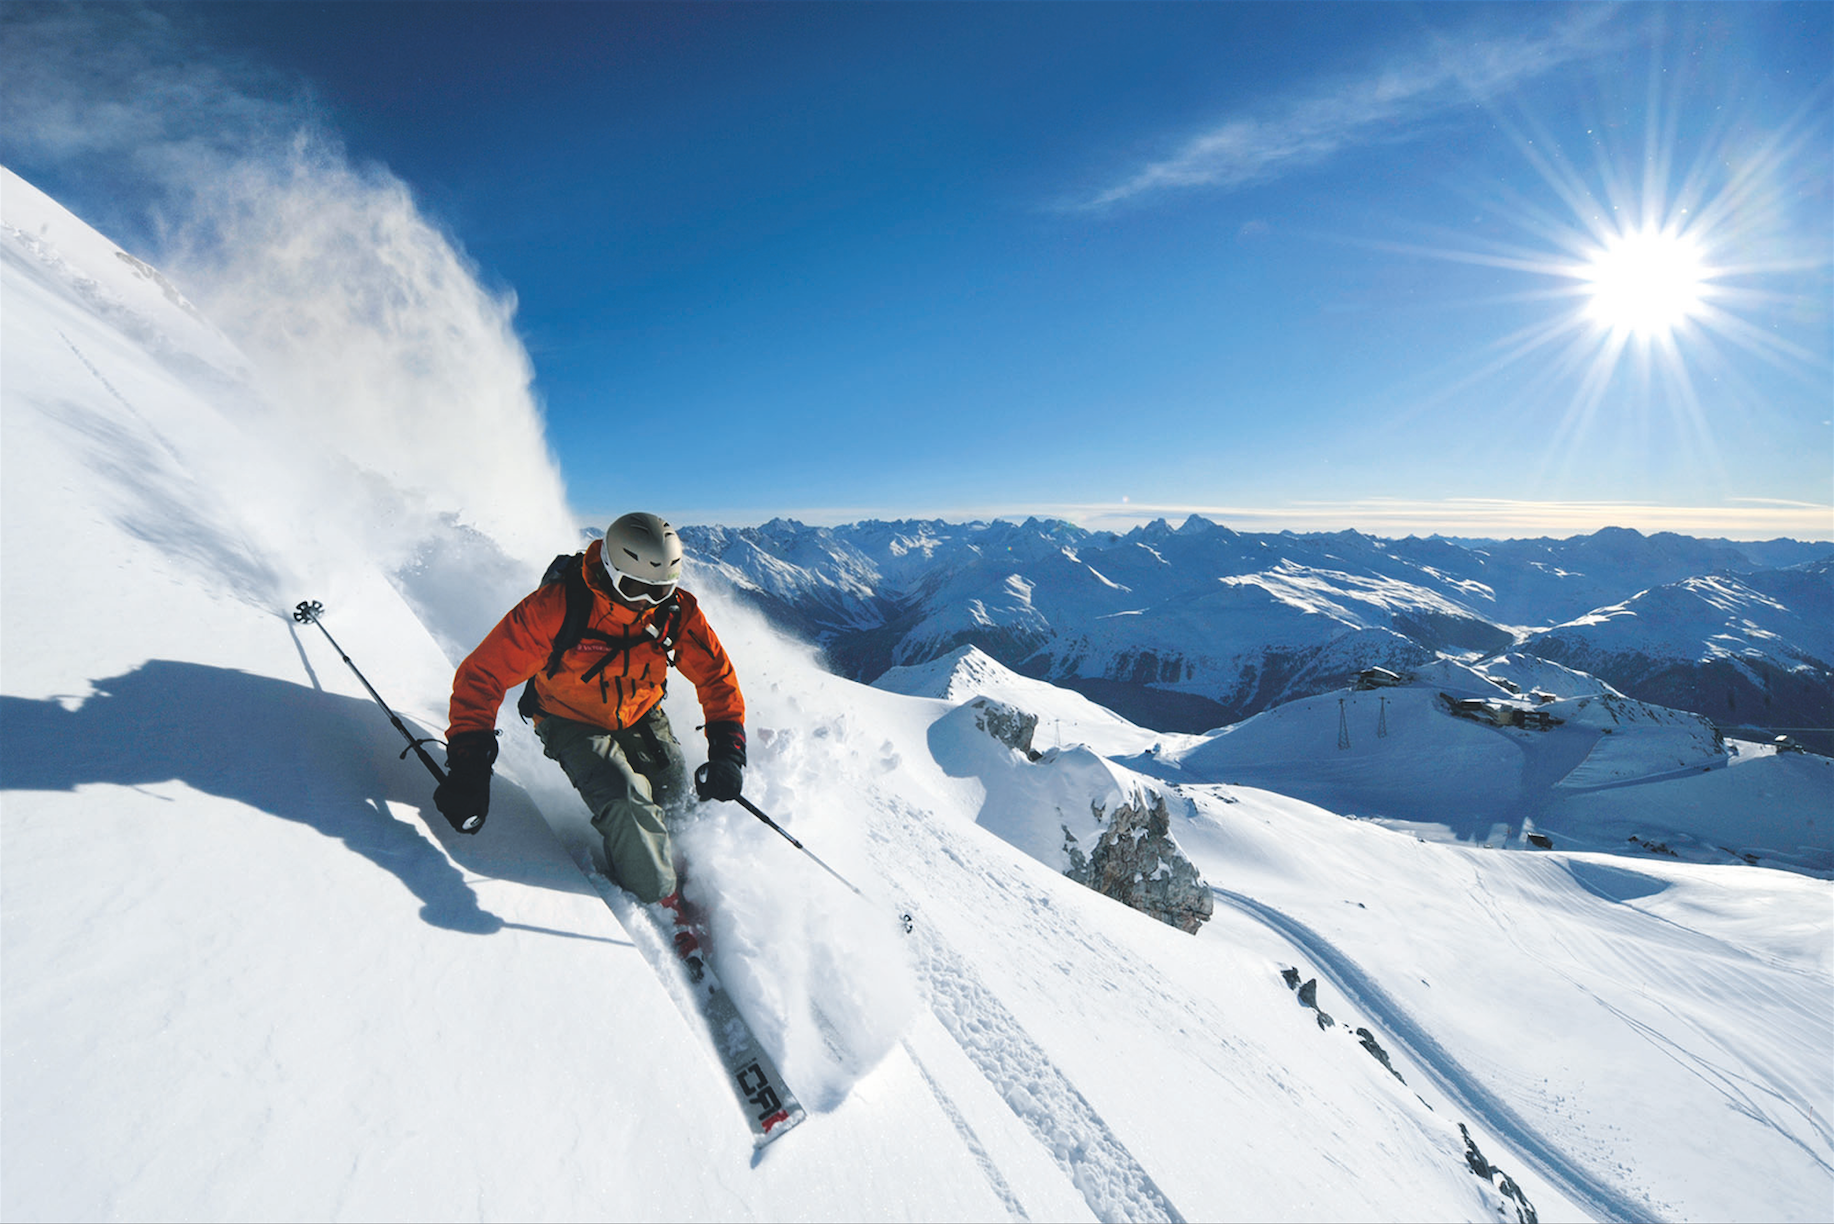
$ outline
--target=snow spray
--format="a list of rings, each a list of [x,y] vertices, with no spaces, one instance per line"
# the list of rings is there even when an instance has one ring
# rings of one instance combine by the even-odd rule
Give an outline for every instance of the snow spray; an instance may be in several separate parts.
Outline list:
[[[259,558],[235,594],[256,606],[274,607],[300,586],[351,599],[375,562],[453,662],[469,651],[511,603],[532,588],[548,557],[579,539],[532,387],[533,365],[514,328],[515,295],[487,288],[457,242],[424,214],[407,185],[380,165],[355,163],[297,83],[249,64],[213,63],[188,44],[183,27],[141,8],[104,7],[29,13],[9,29],[21,70],[8,93],[18,142],[77,181],[107,182],[98,217],[217,343],[163,336],[153,347],[171,374],[217,409],[221,438],[184,439],[184,476],[235,508],[233,538],[192,550],[206,572],[214,552]]]
[[[870,900],[865,893],[811,851],[799,840],[748,799],[740,795],[734,801],[808,857],[835,879],[863,900]],[[900,914],[900,924],[907,935],[913,931],[914,916],[908,911]],[[697,770],[696,781],[701,781],[701,773]],[[701,770],[706,770],[708,766],[702,765]]]
[[[861,902],[852,890],[837,888],[808,858],[783,854],[779,836],[737,805],[712,803],[695,806],[672,830],[689,867],[683,891],[709,912],[714,969],[745,1012],[805,1106],[819,1112],[835,1106],[897,1046],[923,1004],[912,944],[896,919],[902,908]],[[690,556],[683,575],[735,663],[746,696],[748,741],[747,797],[799,839],[820,844],[822,857],[873,898],[898,895],[872,874],[872,856],[856,798],[878,779],[883,737],[848,715],[847,701],[855,686],[826,673],[815,647],[787,636]],[[691,727],[702,721],[691,691],[682,687],[664,699],[677,727]],[[692,753],[697,736],[682,737]]]

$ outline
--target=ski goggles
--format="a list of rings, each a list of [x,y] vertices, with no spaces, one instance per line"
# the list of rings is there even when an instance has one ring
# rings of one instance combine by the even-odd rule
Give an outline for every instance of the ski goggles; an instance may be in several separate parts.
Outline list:
[[[614,577],[614,589],[620,597],[630,602],[658,605],[666,601],[673,594],[676,583],[649,583],[618,571]]]

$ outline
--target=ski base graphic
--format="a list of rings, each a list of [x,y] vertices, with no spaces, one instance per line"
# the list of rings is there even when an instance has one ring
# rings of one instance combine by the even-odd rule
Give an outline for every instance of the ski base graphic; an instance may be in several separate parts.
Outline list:
[[[698,1018],[705,1026],[716,1056],[751,1130],[754,1147],[759,1149],[805,1120],[807,1115],[738,1007],[697,947],[685,953],[672,939],[677,929],[658,907],[641,906],[595,863],[583,868],[588,880],[632,937],[643,956],[666,982],[669,994],[691,1022]]]
[[[692,984],[695,1001],[707,1025],[719,1058],[753,1134],[754,1145],[760,1147],[785,1133],[807,1117],[804,1111],[732,999],[709,968],[690,961],[688,968],[691,979],[699,969],[699,976]]]

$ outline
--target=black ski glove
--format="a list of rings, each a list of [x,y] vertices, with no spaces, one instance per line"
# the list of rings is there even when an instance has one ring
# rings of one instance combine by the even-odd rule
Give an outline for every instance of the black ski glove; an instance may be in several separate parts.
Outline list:
[[[452,736],[447,748],[447,778],[434,791],[434,804],[457,831],[474,835],[482,828],[489,809],[489,791],[493,765],[498,753],[495,731],[469,731]]]
[[[710,722],[705,728],[708,741],[708,761],[695,772],[696,793],[701,800],[737,801],[742,792],[744,767],[746,763],[746,740],[743,724],[731,721]]]

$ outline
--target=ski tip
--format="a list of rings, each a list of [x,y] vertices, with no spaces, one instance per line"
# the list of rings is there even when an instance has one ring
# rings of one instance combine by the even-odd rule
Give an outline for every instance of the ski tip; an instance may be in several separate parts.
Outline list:
[[[806,1113],[799,1107],[794,1109],[782,1109],[761,1121],[761,1132],[754,1137],[754,1146],[760,1148],[792,1129],[806,1119]]]

